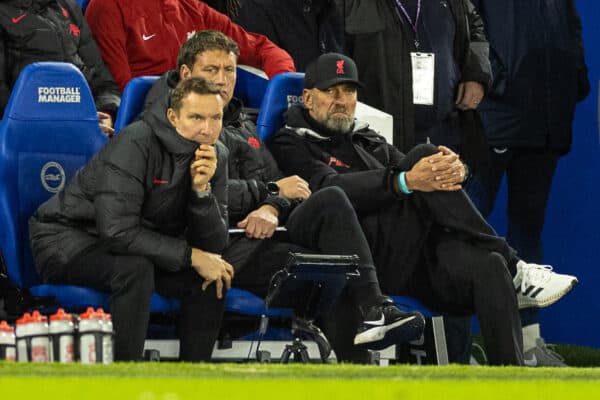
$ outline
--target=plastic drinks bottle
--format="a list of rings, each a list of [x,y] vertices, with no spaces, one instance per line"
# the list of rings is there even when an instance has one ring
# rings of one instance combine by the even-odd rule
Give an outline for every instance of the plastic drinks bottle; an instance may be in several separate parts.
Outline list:
[[[39,313],[38,311],[34,311],[31,315],[26,312],[21,319],[17,320],[16,336],[17,342],[17,353],[18,361],[49,362],[49,350],[48,327],[47,318]]]
[[[102,308],[96,309],[96,313],[101,321],[101,329],[103,333],[102,340],[102,354],[103,352],[102,360],[104,364],[111,364],[114,358],[113,351],[113,336],[114,334],[113,329],[112,318],[110,314],[104,312]]]
[[[74,326],[71,315],[65,312],[61,307],[56,313],[50,316],[49,332],[51,341],[50,352],[50,360],[65,363],[69,363],[75,361],[74,350]]]
[[[79,350],[80,360],[82,364],[88,364],[103,363],[102,355],[102,338],[104,333],[102,331],[101,321],[98,317],[93,308],[89,307],[84,314],[80,314],[79,327]]]
[[[0,360],[2,360],[14,362],[16,359],[16,352],[15,337],[14,328],[7,323],[5,320],[0,322]]]

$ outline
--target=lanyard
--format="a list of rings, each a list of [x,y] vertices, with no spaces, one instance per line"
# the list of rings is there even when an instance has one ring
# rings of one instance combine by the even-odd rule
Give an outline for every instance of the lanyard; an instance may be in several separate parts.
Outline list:
[[[415,38],[414,40],[416,49],[420,44],[418,38],[418,25],[421,9],[421,0],[417,0],[417,7],[416,14],[414,22],[409,15],[406,9],[400,0],[395,0],[398,8],[404,15],[411,26],[415,34]]]

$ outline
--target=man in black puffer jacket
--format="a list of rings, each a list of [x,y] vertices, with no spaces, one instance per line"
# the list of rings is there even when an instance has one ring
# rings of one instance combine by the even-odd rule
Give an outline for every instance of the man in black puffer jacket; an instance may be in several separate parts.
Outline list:
[[[115,331],[115,359],[123,361],[141,359],[148,322],[151,296],[155,289],[161,295],[182,299],[179,324],[180,359],[190,361],[206,361],[210,359],[224,308],[223,287],[229,287],[233,274],[233,268],[218,255],[227,246],[226,183],[227,150],[216,144],[221,127],[223,101],[217,89],[201,78],[183,81],[173,92],[170,108],[162,115],[147,113],[144,119],[129,126],[103,148],[74,178],[68,186],[39,207],[30,220],[30,241],[37,268],[44,282],[86,286],[111,293],[111,309]]]
[[[330,341],[338,359],[359,362],[367,360],[365,348],[380,349],[390,345],[418,338],[425,323],[419,313],[403,313],[381,292],[368,246],[353,209],[345,194],[336,187],[311,193],[305,181],[297,176],[283,177],[270,153],[257,135],[255,126],[242,111],[240,103],[233,98],[238,50],[236,43],[222,33],[208,30],[196,33],[182,47],[179,54],[179,70],[166,73],[153,87],[147,98],[147,107],[155,113],[165,109],[169,91],[180,80],[198,76],[211,80],[220,87],[222,96],[228,101],[224,113],[225,126],[220,137],[230,151],[228,180],[230,223],[246,233],[233,238],[222,256],[236,269],[235,286],[250,290],[264,296],[271,276],[284,265],[290,251],[298,251],[327,254],[357,254],[360,258],[360,277],[350,282],[331,313],[320,322],[325,334]],[[271,239],[279,222],[287,227],[286,235]],[[353,320],[353,329],[344,329],[341,320]],[[385,321],[378,326],[368,324],[369,320],[378,321]],[[359,308],[362,312],[351,313]]]
[[[120,92],[110,72],[104,63],[80,8],[74,1],[66,0],[2,0],[0,4],[0,26],[1,32],[0,53],[0,115],[2,114],[7,103],[13,86],[21,71],[28,65],[34,62],[46,61],[69,62],[79,68],[85,77],[93,93],[101,122],[101,127],[106,134],[112,133],[112,120],[120,104]]]

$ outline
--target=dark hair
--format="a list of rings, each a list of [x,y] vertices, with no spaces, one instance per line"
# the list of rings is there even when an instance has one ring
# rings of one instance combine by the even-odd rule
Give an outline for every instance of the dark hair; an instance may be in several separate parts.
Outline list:
[[[181,47],[178,56],[177,65],[177,69],[180,70],[182,65],[187,65],[191,70],[195,62],[197,55],[209,50],[221,50],[227,53],[233,53],[238,57],[240,53],[238,45],[230,38],[221,32],[213,30],[205,30],[194,33]]]
[[[180,81],[172,92],[170,98],[170,107],[177,112],[180,110],[183,99],[187,97],[191,93],[195,93],[199,95],[220,95],[220,91],[218,86],[200,77],[192,77]]]

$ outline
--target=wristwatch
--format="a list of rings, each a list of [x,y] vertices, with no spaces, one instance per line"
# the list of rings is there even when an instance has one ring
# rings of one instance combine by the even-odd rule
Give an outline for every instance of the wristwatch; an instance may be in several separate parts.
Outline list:
[[[280,189],[277,183],[275,182],[269,182],[266,184],[266,188],[268,195],[273,196],[277,196],[279,195]]]

